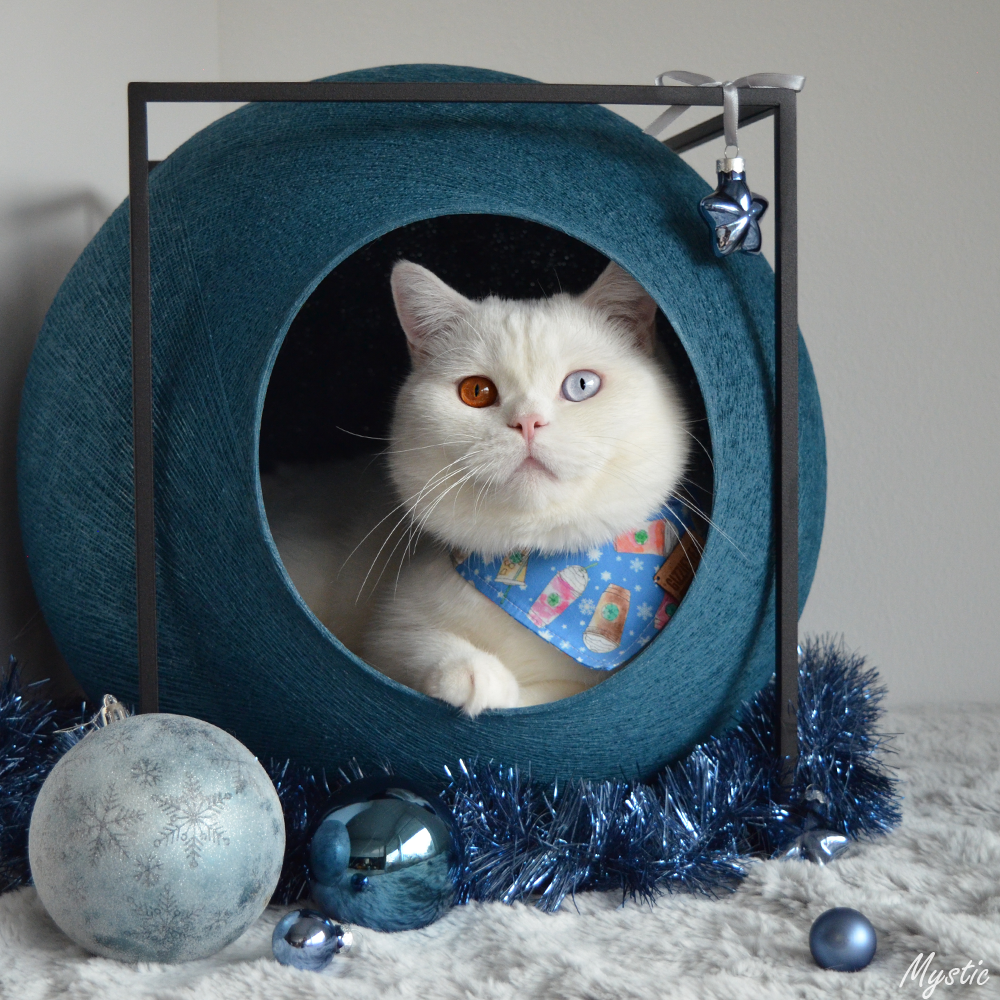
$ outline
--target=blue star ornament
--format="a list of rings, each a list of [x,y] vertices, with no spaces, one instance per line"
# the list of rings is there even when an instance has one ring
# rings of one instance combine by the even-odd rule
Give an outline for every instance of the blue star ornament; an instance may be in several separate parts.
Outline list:
[[[762,244],[759,221],[768,207],[767,201],[760,196],[752,193],[746,183],[744,161],[741,157],[727,158],[717,161],[718,188],[699,202],[699,212],[713,232],[713,249],[716,256],[721,258],[737,251],[759,254]]]

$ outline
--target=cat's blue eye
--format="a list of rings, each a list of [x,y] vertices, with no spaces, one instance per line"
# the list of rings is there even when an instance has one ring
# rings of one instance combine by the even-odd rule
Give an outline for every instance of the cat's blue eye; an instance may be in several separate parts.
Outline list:
[[[601,378],[597,373],[588,370],[574,371],[567,376],[562,385],[562,394],[568,400],[576,402],[582,401],[595,395],[601,387]]]

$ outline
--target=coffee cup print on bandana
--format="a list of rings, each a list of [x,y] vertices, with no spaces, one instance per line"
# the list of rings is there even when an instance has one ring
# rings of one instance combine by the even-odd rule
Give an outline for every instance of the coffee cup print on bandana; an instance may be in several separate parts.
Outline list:
[[[705,543],[695,532],[688,530],[683,535],[666,560],[653,577],[655,582],[666,593],[654,616],[654,626],[658,631],[662,629],[676,612],[678,605],[690,586],[700,561],[701,552]]]
[[[611,583],[602,594],[589,625],[583,633],[583,640],[588,649],[597,653],[613,652],[620,645],[629,608],[630,598],[630,590]]]
[[[556,574],[534,602],[528,614],[533,624],[540,628],[547,626],[577,599],[584,591],[589,581],[589,575],[583,566],[573,565],[564,568]]]
[[[501,566],[494,579],[496,582],[519,586],[522,590],[527,588],[526,577],[529,555],[529,549],[520,549],[513,551],[503,558]]]
[[[662,630],[676,612],[679,603],[679,599],[669,592],[667,592],[654,615],[654,626],[657,631]]]
[[[671,548],[677,541],[676,530],[664,518],[645,522],[640,526],[618,536],[614,542],[615,552],[645,555],[664,555],[668,550],[668,541]]]

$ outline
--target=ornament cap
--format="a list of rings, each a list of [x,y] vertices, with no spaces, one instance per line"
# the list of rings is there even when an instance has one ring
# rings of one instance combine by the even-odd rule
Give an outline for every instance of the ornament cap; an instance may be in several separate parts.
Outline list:
[[[732,172],[743,173],[745,170],[745,162],[743,158],[739,156],[731,157],[726,156],[716,161],[716,171],[719,173],[728,173]]]

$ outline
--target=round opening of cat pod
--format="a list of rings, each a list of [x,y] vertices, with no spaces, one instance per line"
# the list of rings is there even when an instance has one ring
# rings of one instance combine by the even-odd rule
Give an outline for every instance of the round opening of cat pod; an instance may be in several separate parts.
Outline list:
[[[666,317],[638,284],[595,249],[559,231],[525,220],[493,215],[453,215],[417,222],[389,232],[353,253],[325,277],[295,316],[276,359],[264,401],[259,440],[261,483],[270,531],[295,590],[320,621],[357,656],[408,686],[453,703],[469,713],[557,700],[594,686],[628,663],[669,624],[690,584],[706,539],[712,500],[712,448],[702,395],[687,355]]]

